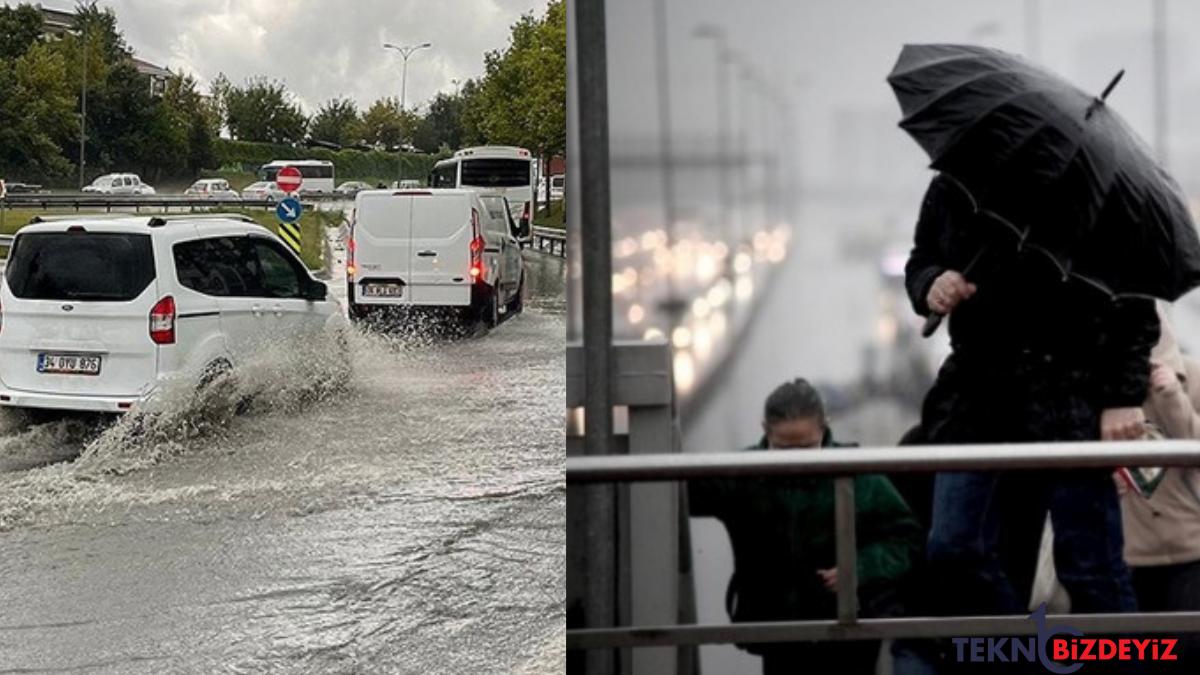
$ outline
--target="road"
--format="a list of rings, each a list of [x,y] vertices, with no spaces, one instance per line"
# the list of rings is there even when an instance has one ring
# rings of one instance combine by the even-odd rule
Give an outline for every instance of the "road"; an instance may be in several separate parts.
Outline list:
[[[118,673],[211,672],[413,673],[560,672],[563,667],[565,563],[562,402],[565,390],[563,260],[529,254],[531,295],[525,312],[487,334],[450,342],[358,336],[354,339],[355,378],[344,392],[309,381],[288,354],[273,354],[254,366],[246,384],[261,393],[248,410],[233,416],[230,405],[185,404],[154,419],[102,427],[83,417],[32,423],[8,419],[0,437],[0,673],[85,671]]]

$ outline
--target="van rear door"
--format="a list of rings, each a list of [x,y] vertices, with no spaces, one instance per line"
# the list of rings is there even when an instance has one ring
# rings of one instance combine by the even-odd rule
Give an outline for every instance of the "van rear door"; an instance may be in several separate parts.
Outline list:
[[[11,389],[44,393],[114,396],[134,396],[147,392],[156,382],[158,350],[149,333],[149,315],[158,299],[155,264],[150,235],[130,232],[91,232],[77,225],[61,231],[38,231],[18,234],[13,243],[0,296],[3,323],[0,329],[0,380]]]
[[[398,304],[409,300],[412,202],[412,197],[396,196],[393,192],[370,191],[359,193],[356,198],[356,211],[352,242],[355,266],[352,280],[355,291],[355,302],[362,304]]]
[[[469,305],[471,300],[470,247],[472,236],[472,193],[463,191],[420,191],[407,198],[411,208],[412,256],[410,278],[410,301],[415,304],[443,306]]]

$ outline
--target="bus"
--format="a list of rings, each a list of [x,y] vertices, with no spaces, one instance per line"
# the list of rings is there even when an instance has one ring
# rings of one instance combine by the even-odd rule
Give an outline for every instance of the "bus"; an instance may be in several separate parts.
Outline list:
[[[503,193],[512,208],[514,219],[519,221],[522,231],[527,232],[532,218],[534,194],[534,162],[529,150],[508,146],[479,146],[459,150],[451,157],[435,163],[428,180],[429,186],[435,188],[474,188],[485,189],[491,194]],[[527,243],[529,237],[523,237],[523,243]]]
[[[323,193],[330,194],[334,192],[335,182],[335,175],[333,163],[325,160],[275,160],[259,168],[258,177],[260,181],[274,182],[280,169],[287,166],[295,167],[300,171],[302,176],[301,193]]]

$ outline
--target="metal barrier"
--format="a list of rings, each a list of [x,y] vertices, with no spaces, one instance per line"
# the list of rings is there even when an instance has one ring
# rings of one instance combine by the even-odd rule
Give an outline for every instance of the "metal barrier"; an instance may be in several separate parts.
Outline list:
[[[539,252],[543,252],[562,257],[566,256],[566,231],[552,228],[534,227],[531,230],[531,236],[534,246]]]
[[[909,446],[902,448],[843,448],[819,451],[736,452],[568,457],[565,463],[567,483],[673,481],[697,478],[834,475],[836,560],[839,571],[837,619],[733,624],[636,626],[567,630],[567,649],[588,649],[815,640],[842,640],[1032,634],[1032,627],[1027,616],[919,617],[883,619],[858,618],[853,474],[907,471],[1046,469],[1129,466],[1200,466],[1200,441],[1140,441],[993,445]],[[1200,612],[1075,615],[1047,617],[1068,622],[1080,630],[1117,633],[1155,631],[1200,632]]]
[[[141,208],[154,209],[226,207],[263,208],[274,209],[277,202],[270,200],[203,198],[186,195],[112,195],[19,193],[7,195],[0,203],[5,208],[64,208],[78,210],[82,208],[102,208],[109,212],[114,208],[133,208],[139,212]],[[320,202],[349,200],[345,197],[326,195],[301,195],[301,202],[311,207]]]

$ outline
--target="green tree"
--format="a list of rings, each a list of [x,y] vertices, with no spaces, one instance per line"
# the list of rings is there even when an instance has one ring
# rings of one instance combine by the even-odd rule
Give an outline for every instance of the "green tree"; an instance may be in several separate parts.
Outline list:
[[[71,88],[64,76],[64,63],[61,55],[50,44],[38,43],[27,49],[23,55],[15,59],[0,59],[0,173],[32,180],[54,179],[70,175],[70,163],[61,152],[61,145],[78,132],[78,122],[74,112],[74,99]]]
[[[307,120],[300,108],[292,99],[282,83],[261,78],[252,78],[242,87],[230,87],[224,92],[223,99],[227,126],[232,136],[240,140],[293,144],[301,142],[305,136]]]
[[[312,139],[333,142],[344,146],[353,144],[361,140],[363,135],[357,108],[353,101],[347,98],[345,99],[332,99],[325,103],[312,118],[309,127],[309,134]]]
[[[395,147],[400,145],[403,139],[406,125],[404,116],[401,114],[399,102],[395,97],[385,97],[375,101],[363,115],[361,122],[363,139],[369,144],[386,149]]]
[[[38,8],[30,4],[23,4],[13,8],[6,6],[0,6],[0,59],[15,59],[21,56],[37,41],[41,34],[42,24],[42,16]]]
[[[218,126],[211,111],[212,105],[198,90],[195,79],[189,75],[175,75],[168,82],[162,97],[163,113],[175,129],[177,138],[184,138],[182,151],[184,155],[187,172],[191,176],[197,175],[201,169],[216,168],[216,159],[212,142],[218,131]]]
[[[506,50],[489,52],[485,57],[486,75],[470,106],[479,117],[468,121],[490,143],[518,145],[531,149],[547,165],[550,158],[565,151],[566,139],[565,107],[566,87],[566,9],[563,0],[554,0],[548,4],[545,15],[540,19],[528,14],[521,17],[511,30],[510,44]],[[547,185],[546,203],[550,202]]]
[[[462,97],[438,93],[429,104],[429,109],[418,125],[413,135],[413,144],[423,151],[433,153],[443,148],[456,149],[461,146],[463,135],[461,120],[462,108]]]

